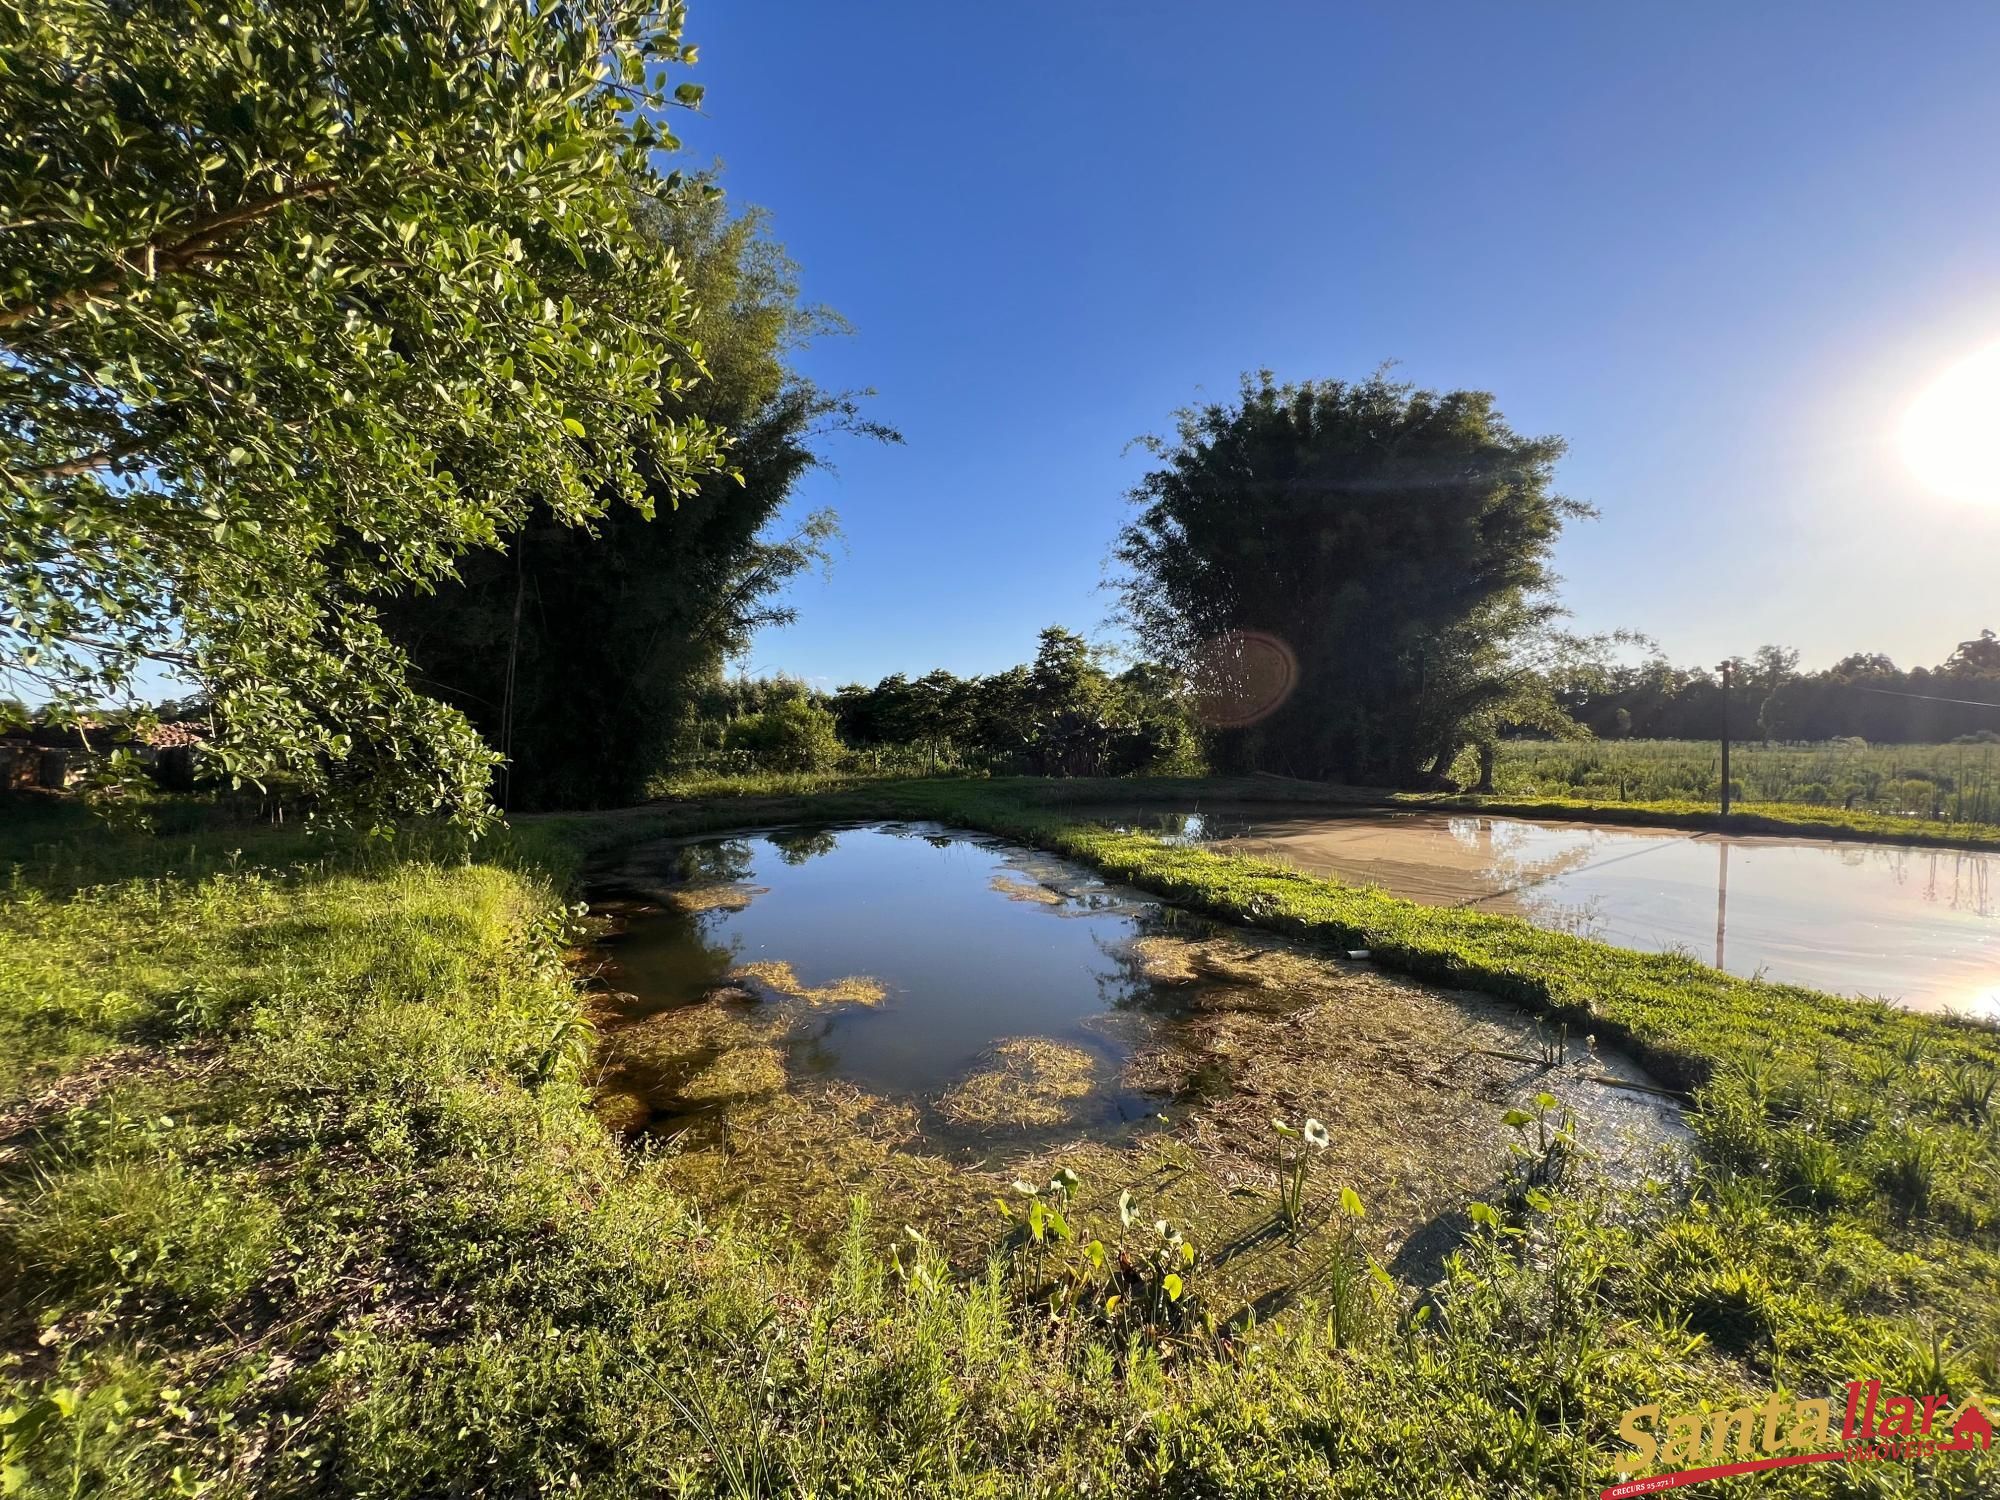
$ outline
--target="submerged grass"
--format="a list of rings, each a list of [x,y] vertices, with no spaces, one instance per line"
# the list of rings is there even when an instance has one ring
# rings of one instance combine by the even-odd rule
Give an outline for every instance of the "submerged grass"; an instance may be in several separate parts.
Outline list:
[[[1488,915],[1424,908],[1287,871],[1080,824],[1007,784],[935,782],[771,803],[529,823],[470,867],[394,851],[328,856],[286,842],[188,834],[174,850],[41,830],[0,910],[0,1459],[9,1490],[28,1495],[1024,1494],[1576,1496],[1611,1479],[1626,1406],[1739,1407],[1775,1387],[1822,1395],[1857,1377],[1963,1398],[2000,1384],[2000,1285],[1992,1031],[1727,976],[1677,958],[1626,953]],[[938,817],[1022,839],[1212,914],[1372,951],[1384,967],[1495,994],[1631,1045],[1665,1078],[1697,1090],[1701,1158],[1688,1175],[1609,1201],[1585,1192],[1507,1196],[1429,1288],[1357,1276],[1354,1258],[1303,1269],[1295,1307],[1212,1340],[1184,1318],[1168,1338],[1091,1300],[1027,1301],[1012,1249],[982,1275],[951,1276],[921,1239],[891,1265],[866,1225],[791,1225],[781,1194],[717,1218],[733,1174],[726,1151],[625,1151],[593,1116],[582,997],[564,964],[567,883],[591,852],[643,836],[802,814]],[[894,1120],[857,1123],[874,1154],[858,1161],[811,1137],[792,1093],[741,1100],[731,1125],[872,1196],[886,1223],[918,1225],[943,1164],[904,1150]],[[1977,1495],[1992,1483],[1990,1455],[1779,1472],[1758,1494]],[[1079,1242],[1123,1243],[1115,1183],[1090,1181],[1066,1211]],[[1173,1307],[1201,1305],[1202,1225],[1174,1225],[1195,1247]]]
[[[1017,1037],[996,1044],[980,1067],[946,1091],[939,1103],[940,1112],[953,1123],[970,1126],[1028,1128],[1062,1125],[1073,1119],[1077,1105],[1094,1092],[1097,1062],[1088,1051],[1037,1037]]]
[[[779,995],[800,1000],[815,1006],[848,1005],[877,1005],[887,996],[886,987],[878,980],[865,976],[844,976],[819,986],[808,986],[799,978],[790,962],[783,960],[760,960],[738,965],[725,976],[733,980],[749,980]]]

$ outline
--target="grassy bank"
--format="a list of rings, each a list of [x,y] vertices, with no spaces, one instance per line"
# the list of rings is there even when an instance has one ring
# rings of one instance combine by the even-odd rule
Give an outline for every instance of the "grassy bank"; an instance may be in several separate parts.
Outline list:
[[[0,1446],[9,1491],[28,1494],[739,1494],[1576,1495],[1609,1481],[1626,1406],[1743,1403],[1776,1386],[1819,1395],[1854,1377],[1961,1395],[2000,1384],[2000,1287],[1990,1033],[1599,947],[1501,919],[1433,909],[1078,823],[1016,784],[930,782],[529,823],[470,866],[421,848],[333,853],[253,830],[103,837],[54,820],[7,853],[17,868],[0,915]],[[1281,1319],[1222,1338],[1109,1318],[1100,1303],[1024,1305],[1022,1261],[1003,1252],[988,1275],[950,1276],[912,1239],[893,1263],[859,1227],[831,1265],[803,1257],[772,1224],[720,1218],[665,1189],[655,1159],[619,1148],[590,1115],[591,1049],[565,953],[567,887],[589,852],[639,837],[771,820],[884,814],[937,817],[1034,842],[1194,907],[1376,953],[1388,967],[1501,994],[1633,1044],[1665,1076],[1701,1090],[1701,1165],[1622,1199],[1517,1193],[1435,1286],[1314,1292]],[[1975,1494],[1992,1479],[1991,1459],[1765,1475],[1757,1494]],[[1116,1247],[1127,1230],[1115,1221],[1076,1226]]]
[[[1777,837],[1807,837],[1973,850],[2000,850],[2000,825],[1952,821],[1803,804],[1768,803],[1740,804],[1725,817],[1714,802],[1663,800],[1636,802],[1595,800],[1587,798],[1525,798],[1503,794],[1446,796],[1406,794],[1396,797],[1398,805],[1479,811],[1493,815],[1675,828]]]
[[[983,783],[1017,802],[1043,807],[1148,802],[1188,811],[1232,804],[1299,808],[1392,808],[1478,811],[1500,816],[1666,827],[1777,837],[1803,837],[1976,850],[2000,849],[2000,825],[1802,803],[1742,802],[1725,818],[1714,799],[1619,800],[1614,796],[1549,796],[1401,793],[1268,776],[1237,777],[1079,778],[1055,781],[1032,778],[992,778]],[[760,775],[709,777],[670,784],[670,800],[658,806],[686,809],[702,803],[763,802],[770,799],[825,798],[860,792],[859,808],[914,783],[908,779],[831,775],[770,773]],[[952,778],[939,778],[946,785],[966,784]]]

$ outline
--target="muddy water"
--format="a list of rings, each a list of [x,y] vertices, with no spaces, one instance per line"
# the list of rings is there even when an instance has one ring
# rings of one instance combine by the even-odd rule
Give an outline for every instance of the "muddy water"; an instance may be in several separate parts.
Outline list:
[[[1643,951],[1683,950],[1732,973],[1767,977],[1840,994],[1877,997],[1916,1007],[2000,1018],[2000,854],[1814,840],[1755,838],[1431,812],[1327,814],[1245,808],[1166,814],[1134,807],[1079,812],[1386,890],[1418,901],[1520,915],[1540,925]]]
[[[836,1233],[851,1192],[893,1202],[907,1219],[990,1234],[992,1196],[1014,1178],[1069,1164],[1110,1195],[1136,1184],[1159,1215],[1205,1224],[1241,1246],[1267,1241],[1274,1117],[1327,1122],[1326,1177],[1361,1189],[1387,1257],[1436,1240],[1467,1199],[1492,1195],[1514,1161],[1502,1114],[1548,1090],[1568,1107],[1593,1169],[1628,1178],[1653,1169],[1662,1147],[1685,1139],[1677,1107],[1627,1062],[1571,1040],[1558,1058],[1542,1053],[1557,1042],[1508,1005],[1391,978],[1339,956],[1188,917],[1067,865],[983,837],[930,826],[770,830],[636,847],[601,875],[604,1108],[624,1129],[674,1143],[669,1168],[700,1196],[783,1216],[809,1233]],[[1277,1272],[1243,1273],[1246,1288]]]

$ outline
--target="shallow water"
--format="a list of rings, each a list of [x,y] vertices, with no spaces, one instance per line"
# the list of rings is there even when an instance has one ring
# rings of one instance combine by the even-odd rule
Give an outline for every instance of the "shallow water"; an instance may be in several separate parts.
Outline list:
[[[1684,950],[1720,968],[1847,995],[1879,997],[1917,1008],[2000,1018],[2000,854],[1802,839],[1746,837],[1435,812],[1330,814],[1244,808],[1188,813],[1129,808],[1079,809],[1077,813],[1384,889],[1418,901],[1520,915],[1542,926],[1645,951]]]
[[[1487,1183],[1506,1161],[1505,1109],[1557,1084],[1593,1152],[1636,1166],[1681,1133],[1677,1112],[1628,1062],[1573,1046],[1562,1068],[1537,1067],[1534,1023],[1508,1005],[1381,975],[1364,963],[1180,913],[1069,865],[978,835],[918,824],[756,832],[637,846],[599,875],[600,909],[617,924],[604,943],[610,1094],[644,1101],[654,1133],[705,1129],[753,1101],[822,1086],[909,1112],[925,1149],[983,1152],[1163,1128],[1167,1109],[1211,1158],[1234,1155],[1252,1176],[1268,1158],[1271,1116],[1325,1118],[1359,1179],[1402,1198],[1406,1221],[1424,1216],[1455,1192]]]
[[[747,983],[731,974],[752,965],[784,962],[809,990],[854,977],[876,980],[885,992],[878,1003],[822,1003],[782,1040],[789,1068],[894,1096],[932,1096],[977,1066],[988,1049],[1012,1037],[1039,1037],[1087,1052],[1097,1065],[1096,1112],[1114,1120],[1145,1111],[1142,1101],[1115,1086],[1116,1071],[1129,1050],[1098,1024],[1143,988],[1116,953],[1138,931],[1138,910],[1078,873],[1069,900],[1039,882],[1033,857],[971,836],[905,826],[766,832],[718,840],[692,840],[634,850],[607,884],[640,894],[669,897],[680,884],[728,883],[749,899],[736,910],[677,911],[671,902],[625,916],[622,932],[607,947],[628,1017],[696,1004],[725,986]],[[750,974],[746,987],[768,1002],[785,1000]]]

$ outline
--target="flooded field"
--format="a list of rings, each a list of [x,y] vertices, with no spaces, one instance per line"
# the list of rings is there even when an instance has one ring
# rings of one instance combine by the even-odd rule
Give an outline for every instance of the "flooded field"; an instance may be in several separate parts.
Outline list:
[[[1064,865],[984,837],[929,826],[879,825],[839,829],[771,830],[637,846],[600,874],[602,1109],[620,1129],[663,1144],[665,1169],[705,1202],[779,1215],[812,1240],[839,1232],[854,1192],[967,1248],[991,1240],[994,1196],[1066,1166],[1112,1205],[1130,1187],[1153,1214],[1201,1226],[1246,1295],[1289,1280],[1300,1246],[1274,1234],[1276,1119],[1325,1121],[1330,1141],[1314,1158],[1320,1207],[1344,1184],[1360,1191],[1384,1262],[1434,1257],[1456,1232],[1465,1202],[1501,1193],[1531,1135],[1502,1121],[1511,1108],[1568,1120],[1583,1151],[1574,1169],[1631,1178],[1658,1166],[1662,1147],[1684,1138],[1677,1107],[1628,1062],[1547,1032],[1507,1005],[1387,977],[1341,956],[1194,919]]]
[[[1247,808],[1168,813],[1138,808],[1078,809],[1078,814],[1379,887],[1417,901],[1519,915],[1540,925],[1639,950],[1683,950],[1716,967],[1849,995],[1876,997],[1919,1008],[2000,1018],[2000,854],[1816,840],[1743,837],[1437,812],[1331,814]]]

